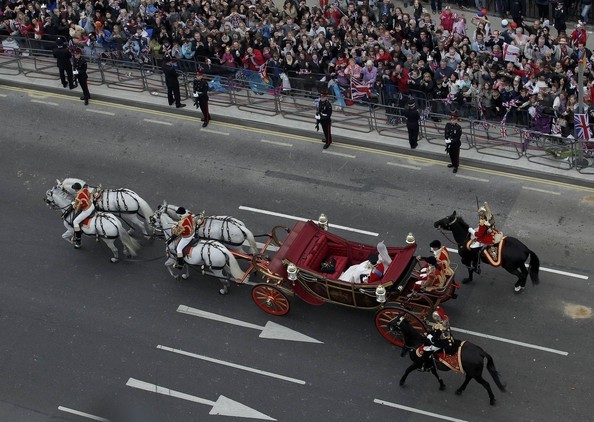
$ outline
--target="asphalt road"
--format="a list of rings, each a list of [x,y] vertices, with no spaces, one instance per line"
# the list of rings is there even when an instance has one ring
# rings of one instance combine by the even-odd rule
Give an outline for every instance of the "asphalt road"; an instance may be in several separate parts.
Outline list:
[[[507,174],[462,168],[456,177],[442,163],[376,150],[334,145],[324,154],[319,135],[307,138],[214,122],[203,132],[197,119],[95,101],[87,109],[76,99],[48,93],[46,97],[13,90],[1,90],[2,137],[0,143],[2,210],[0,253],[3,257],[0,303],[1,352],[0,421],[70,420],[181,421],[237,420],[232,416],[209,415],[210,410],[231,409],[221,405],[221,395],[280,421],[426,421],[447,417],[464,421],[519,421],[590,420],[592,367],[587,363],[594,345],[591,329],[594,185],[588,189]],[[45,191],[66,176],[83,178],[96,185],[133,188],[155,208],[162,200],[212,214],[237,216],[255,233],[264,233],[277,224],[292,226],[292,219],[241,210],[241,206],[315,219],[324,211],[333,224],[379,233],[375,236],[335,229],[343,237],[371,244],[402,245],[408,232],[414,233],[424,256],[432,239],[448,241],[433,229],[433,222],[456,210],[472,223],[476,220],[475,195],[492,206],[500,228],[523,241],[541,257],[541,283],[516,296],[513,292],[514,278],[501,269],[486,268],[473,284],[463,286],[459,298],[444,305],[454,327],[500,338],[456,334],[483,346],[493,357],[509,392],[495,391],[498,406],[489,406],[486,392],[474,381],[460,398],[453,392],[464,379],[455,373],[442,374],[448,387],[443,393],[429,374],[413,373],[403,389],[397,383],[409,361],[379,335],[373,326],[373,313],[329,305],[314,307],[294,299],[288,316],[276,318],[263,313],[251,300],[249,286],[233,286],[228,296],[217,295],[219,283],[194,271],[189,281],[176,284],[162,265],[163,242],[146,240],[138,260],[110,264],[108,248],[86,237],[78,251],[59,237],[64,230],[58,212],[48,209],[42,201]],[[259,333],[269,320],[323,342],[311,343],[259,338]],[[246,327],[176,312],[180,304],[252,324]],[[141,385],[132,379],[173,390],[188,396],[170,397],[125,385]],[[75,416],[71,411],[86,412],[88,416]]]

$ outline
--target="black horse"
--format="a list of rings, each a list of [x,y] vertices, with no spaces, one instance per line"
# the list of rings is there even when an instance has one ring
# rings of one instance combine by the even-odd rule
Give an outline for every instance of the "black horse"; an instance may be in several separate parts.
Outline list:
[[[501,255],[501,266],[510,273],[518,277],[514,290],[518,293],[525,288],[528,273],[534,285],[539,284],[539,272],[540,262],[538,256],[519,240],[512,237],[506,237]],[[473,264],[478,262],[478,255],[481,248],[476,248],[469,250],[465,247],[470,237],[468,230],[469,225],[454,211],[451,215],[435,222],[434,227],[439,229],[451,231],[458,246],[458,251],[462,262],[468,269],[468,278],[463,279],[462,283],[467,283],[473,281],[473,273],[476,272],[476,266]],[[525,263],[530,256],[530,263],[529,270],[526,269]],[[481,253],[481,262],[488,262]]]
[[[461,365],[465,375],[465,379],[463,383],[456,391],[456,395],[461,395],[473,378],[487,390],[491,405],[495,405],[496,400],[490,385],[482,376],[485,357],[487,360],[487,369],[493,378],[498,388],[505,393],[505,386],[500,379],[491,356],[480,347],[467,341],[462,344],[461,357]],[[404,316],[399,316],[392,325],[392,329],[400,330],[404,339],[404,347],[409,350],[409,355],[414,364],[408,367],[400,380],[400,385],[404,386],[407,376],[414,370],[419,370],[422,368],[424,359],[417,356],[416,351],[418,347],[424,344],[423,337],[418,331],[413,328],[409,322]],[[435,367],[440,370],[446,371],[451,370],[436,359],[435,364],[431,370],[440,383],[440,390],[445,390],[445,384],[437,373]],[[457,351],[461,344],[461,341],[455,339],[453,348]]]

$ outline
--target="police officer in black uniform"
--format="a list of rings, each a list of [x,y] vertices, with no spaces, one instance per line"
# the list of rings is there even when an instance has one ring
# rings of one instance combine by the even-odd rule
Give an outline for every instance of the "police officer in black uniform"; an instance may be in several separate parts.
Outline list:
[[[331,124],[332,106],[328,100],[326,93],[321,93],[319,102],[317,107],[316,122],[316,128],[318,131],[321,124],[324,135],[323,143],[325,143],[323,149],[327,149],[332,142],[331,129]]]
[[[453,168],[453,173],[457,173],[459,165],[459,158],[461,143],[462,129],[458,122],[459,117],[456,112],[451,112],[451,120],[446,124],[444,133],[446,146],[446,151],[449,155],[452,164],[448,164],[448,168]]]
[[[412,97],[407,104],[407,108],[402,111],[402,115],[406,118],[406,124],[409,138],[409,142],[411,149],[415,149],[418,145],[419,133],[419,127],[420,115],[417,109],[415,100]]]
[[[203,115],[203,122],[202,127],[206,127],[211,119],[209,112],[208,102],[209,98],[208,93],[209,88],[208,83],[204,77],[204,73],[201,71],[196,72],[196,77],[193,83],[193,87],[195,102],[196,107],[199,107]]]
[[[71,64],[72,54],[68,49],[65,43],[65,39],[61,37],[56,41],[57,47],[53,49],[53,55],[57,60],[57,65],[59,72],[60,77],[63,87],[69,86],[70,90],[75,88],[75,83],[73,77],[72,62]]]
[[[90,93],[88,87],[87,63],[84,57],[82,57],[82,52],[80,48],[75,49],[75,56],[73,62],[73,73],[77,80],[82,90],[83,96],[79,99],[84,100],[84,105],[88,105],[90,97]]]
[[[186,104],[182,104],[180,98],[181,97],[177,71],[175,61],[171,56],[167,55],[164,59],[162,69],[165,76],[165,80],[167,88],[167,92],[169,105],[173,105],[175,102],[176,108],[182,108],[186,106]]]

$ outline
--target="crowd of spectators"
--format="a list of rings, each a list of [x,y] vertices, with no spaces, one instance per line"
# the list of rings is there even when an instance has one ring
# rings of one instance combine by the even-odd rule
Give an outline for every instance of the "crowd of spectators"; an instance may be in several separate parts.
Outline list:
[[[264,67],[274,87],[280,87],[287,75],[295,89],[330,90],[337,84],[345,98],[352,96],[352,81],[369,88],[374,100],[401,108],[411,95],[430,110],[435,119],[454,110],[466,117],[526,126],[545,133],[558,132],[565,136],[573,134],[573,116],[577,109],[577,86],[578,62],[586,57],[584,101],[589,106],[594,98],[594,75],[591,64],[592,52],[586,48],[587,33],[583,23],[567,29],[564,4],[553,1],[551,21],[543,11],[539,19],[525,20],[525,0],[496,0],[497,14],[505,18],[501,23],[494,23],[485,9],[483,0],[457,1],[464,11],[457,12],[437,1],[404,0],[401,8],[391,0],[321,1],[319,6],[309,7],[304,0],[286,0],[281,8],[269,0],[130,0],[62,1],[0,0],[0,34],[49,41],[61,36],[84,49],[87,56],[109,54],[134,62],[160,64],[164,56],[170,56],[183,63],[208,63],[231,72],[241,69],[261,73]],[[509,60],[508,44],[519,49],[513,60]]]

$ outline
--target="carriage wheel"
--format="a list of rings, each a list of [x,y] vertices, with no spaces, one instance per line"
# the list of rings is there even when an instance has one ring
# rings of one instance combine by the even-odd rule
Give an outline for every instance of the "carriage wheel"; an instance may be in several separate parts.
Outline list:
[[[255,303],[264,311],[272,315],[279,316],[285,315],[289,312],[290,306],[287,296],[279,289],[277,287],[266,284],[260,284],[253,287],[252,292],[252,297]]]
[[[422,320],[408,310],[394,306],[387,306],[378,311],[375,316],[375,324],[377,329],[384,338],[391,343],[401,347],[404,347],[404,339],[401,333],[398,329],[391,329],[390,324],[396,321],[396,319],[403,315],[408,321],[414,329],[423,332],[427,330]]]
[[[279,248],[284,242],[285,237],[286,239],[286,235],[292,231],[288,228],[284,226],[274,226],[271,232],[271,236],[273,240],[273,241]],[[286,232],[286,234],[282,232],[281,232],[279,237],[279,231],[281,231],[282,230]]]

